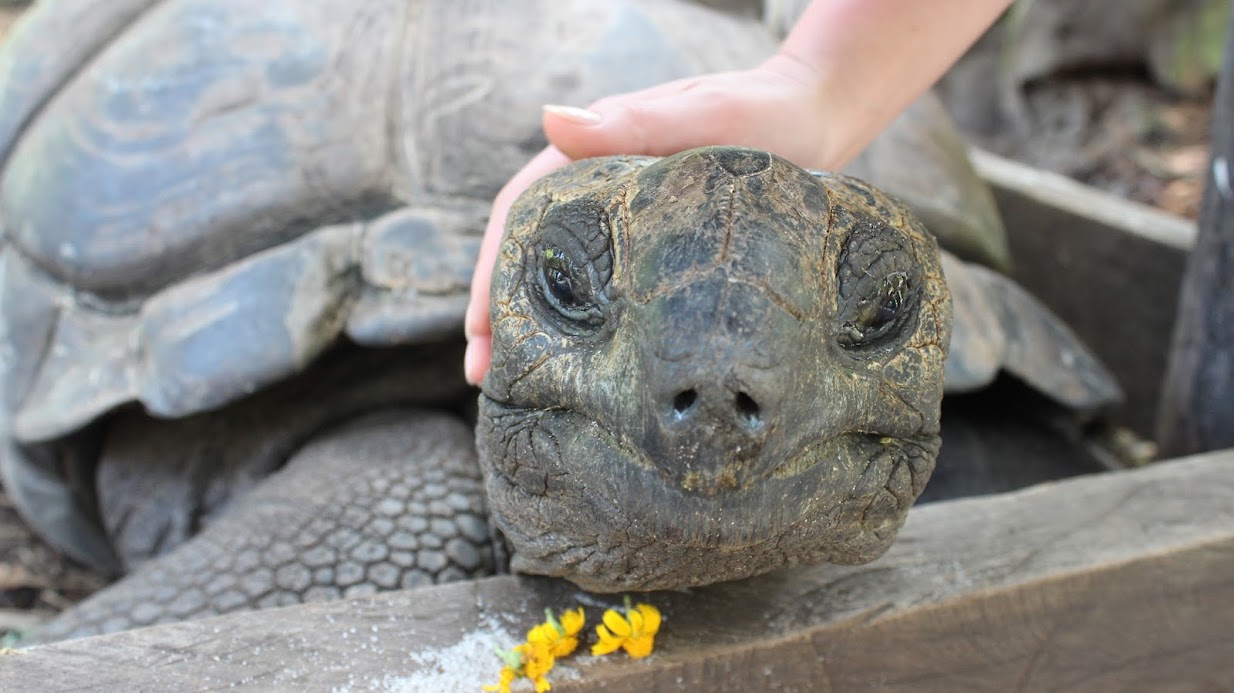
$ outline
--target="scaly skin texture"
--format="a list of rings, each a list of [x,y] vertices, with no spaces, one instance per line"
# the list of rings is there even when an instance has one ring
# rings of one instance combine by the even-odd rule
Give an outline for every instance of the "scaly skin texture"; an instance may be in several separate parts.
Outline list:
[[[116,584],[96,594],[40,629],[27,643],[45,642],[242,610],[338,598],[489,575],[496,566],[470,430],[460,420],[438,413],[397,409],[372,415],[325,433],[304,448],[262,486],[238,501],[225,515],[176,550],[148,562]]]
[[[512,570],[565,577],[593,591],[680,588],[757,574],[798,563],[869,561],[886,550],[933,468],[939,444],[939,412],[952,313],[935,242],[903,208],[857,179],[809,173],[765,152],[718,146],[659,160],[623,157],[579,162],[541,180],[513,208],[493,291],[494,362],[483,388],[477,437],[493,519],[512,547]]]

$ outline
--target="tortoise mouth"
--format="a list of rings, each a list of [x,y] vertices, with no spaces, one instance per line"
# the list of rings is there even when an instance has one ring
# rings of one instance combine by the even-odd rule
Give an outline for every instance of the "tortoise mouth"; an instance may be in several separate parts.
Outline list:
[[[674,465],[653,459],[649,451],[616,432],[607,424],[576,409],[565,407],[544,408],[503,402],[481,393],[481,413],[496,422],[506,421],[519,422],[512,427],[523,429],[555,422],[555,427],[591,428],[599,449],[615,451],[622,462],[635,468],[659,474],[667,487],[677,488],[682,493],[706,496],[739,495],[768,480],[789,480],[808,473],[819,464],[834,463],[837,458],[861,450],[857,457],[874,459],[893,443],[936,448],[938,437],[924,434],[906,437],[874,432],[845,431],[821,434],[794,442],[788,452],[773,459],[758,460],[759,464],[744,464],[740,449],[730,456],[720,445],[695,450],[699,463],[694,469],[675,474],[665,471]],[[855,494],[866,485],[859,479],[850,491]],[[500,462],[494,459],[493,471],[500,473]],[[903,500],[910,506],[915,496]],[[586,464],[586,459],[575,461],[581,466]],[[877,471],[867,465],[866,473]]]
[[[675,589],[748,576],[799,563],[868,561],[885,551],[930,473],[938,447],[938,437],[889,438],[861,432],[823,437],[801,447],[754,482],[712,494],[687,490],[667,476],[638,449],[592,418],[570,409],[531,409],[481,397],[477,440],[494,522],[511,543],[513,570],[564,577],[589,590]]]

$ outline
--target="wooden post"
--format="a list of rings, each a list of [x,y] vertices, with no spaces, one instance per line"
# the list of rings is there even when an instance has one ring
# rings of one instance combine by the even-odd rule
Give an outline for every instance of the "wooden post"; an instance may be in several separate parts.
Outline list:
[[[1170,356],[1158,409],[1157,436],[1163,456],[1169,457],[1234,446],[1234,189],[1234,12],[1227,25],[1224,60],[1215,98],[1210,163],[1197,240],[1183,279]]]

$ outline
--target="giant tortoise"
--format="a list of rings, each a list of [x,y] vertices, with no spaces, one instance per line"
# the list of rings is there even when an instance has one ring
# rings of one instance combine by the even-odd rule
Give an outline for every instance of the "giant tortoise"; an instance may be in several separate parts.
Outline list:
[[[52,624],[48,638],[515,570],[564,577],[595,591],[676,588],[752,575],[800,562],[870,560],[886,549],[936,463],[943,390],[979,390],[1007,371],[1064,408],[1089,412],[1118,396],[1111,379],[1059,322],[1001,274],[945,256],[902,205],[855,178],[807,172],[764,152],[720,146],[658,160],[624,157],[574,163],[534,186],[513,210],[494,288],[495,361],[480,398],[461,381],[461,319],[478,240],[491,195],[541,143],[536,119],[541,102],[578,102],[692,73],[748,66],[775,49],[771,38],[755,24],[681,2],[316,0],[90,0],[39,3],[0,56],[0,204],[4,233],[0,293],[2,479],[31,524],[69,555],[128,576]],[[990,488],[1027,482],[992,459],[972,465]],[[988,206],[988,193],[941,185],[935,169],[909,180],[974,193],[920,196]],[[894,137],[876,146],[890,162],[909,158]],[[931,224],[945,241],[956,230],[938,213]],[[972,256],[1000,242],[957,243]]]

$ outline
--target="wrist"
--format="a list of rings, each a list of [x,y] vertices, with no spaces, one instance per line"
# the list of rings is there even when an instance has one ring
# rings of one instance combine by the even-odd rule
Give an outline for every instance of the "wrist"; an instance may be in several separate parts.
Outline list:
[[[834,169],[855,157],[888,125],[932,84],[1004,10],[1011,0],[815,0],[807,6],[767,67],[810,80],[813,105],[825,131],[819,157]]]

